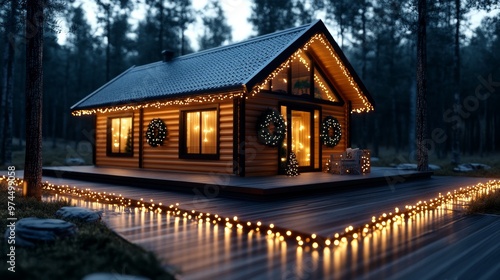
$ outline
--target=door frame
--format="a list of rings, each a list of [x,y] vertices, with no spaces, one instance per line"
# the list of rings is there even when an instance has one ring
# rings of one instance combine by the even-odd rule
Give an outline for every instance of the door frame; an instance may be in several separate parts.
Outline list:
[[[315,135],[316,125],[318,126],[318,132],[321,124],[322,116],[322,107],[317,105],[300,103],[292,102],[279,102],[279,110],[281,113],[281,107],[284,106],[286,107],[286,114],[285,119],[287,120],[287,124],[286,131],[287,131],[286,140],[287,147],[291,147],[292,136],[291,129],[291,125],[292,111],[301,111],[310,113],[310,129],[311,133],[310,150],[310,166],[305,166],[299,167],[299,172],[310,172],[321,171],[322,150],[322,146],[318,138],[318,143],[319,144],[315,145]],[[277,152],[278,154],[278,166],[280,174],[284,174],[285,170],[282,167],[282,163],[280,155],[282,152],[280,147]],[[315,110],[319,112],[318,120],[316,124],[314,117]],[[288,159],[290,154],[290,149],[286,148],[286,159]],[[315,168],[315,161],[318,160],[318,166],[319,167]],[[316,160],[316,154],[319,157]]]

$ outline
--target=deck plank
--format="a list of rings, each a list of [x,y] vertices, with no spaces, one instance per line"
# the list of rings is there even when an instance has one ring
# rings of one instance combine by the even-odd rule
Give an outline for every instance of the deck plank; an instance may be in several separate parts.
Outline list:
[[[256,177],[240,177],[225,173],[201,173],[173,172],[153,170],[137,169],[115,168],[88,166],[63,166],[59,167],[45,167],[42,175],[58,178],[75,179],[103,183],[154,188],[170,191],[175,191],[191,193],[195,191],[199,194],[209,196],[214,195],[247,199],[274,199],[282,197],[300,196],[321,191],[326,192],[334,190],[350,189],[356,186],[381,185],[390,182],[410,181],[416,179],[429,178],[433,172],[404,171],[391,168],[372,168],[372,173],[359,175],[337,175],[321,172],[314,172],[304,173],[296,177],[288,177],[283,175]]]
[[[129,213],[106,206],[72,199],[72,203],[98,209],[106,209],[104,219],[116,232],[131,241],[155,252],[165,263],[178,269],[183,279],[353,279],[427,279],[431,278],[450,279],[497,279],[499,275],[500,244],[499,239],[500,217],[492,215],[465,215],[460,205],[454,205],[453,209],[433,211],[405,223],[378,231],[368,238],[337,247],[318,250],[307,248],[298,248],[296,244],[277,241],[259,233],[245,233],[214,226],[166,216],[134,211]],[[397,185],[357,186],[350,189],[304,196],[290,196],[269,201],[243,200],[218,196],[201,201],[197,200],[195,194],[173,192],[142,188],[112,185],[46,177],[53,182],[93,188],[93,190],[120,193],[125,197],[151,199],[165,203],[180,203],[180,208],[197,210],[230,217],[236,215],[242,220],[261,221],[267,224],[271,223],[294,230],[329,235],[342,230],[349,225],[361,225],[367,222],[371,217],[420,200],[427,200],[457,188],[475,184],[488,179],[448,177],[433,177],[429,179],[405,182]]]

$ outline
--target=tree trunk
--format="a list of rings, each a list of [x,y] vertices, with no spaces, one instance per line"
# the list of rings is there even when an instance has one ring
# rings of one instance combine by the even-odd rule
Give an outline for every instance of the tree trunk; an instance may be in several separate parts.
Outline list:
[[[5,142],[4,127],[6,120],[5,121],[6,114],[1,113],[7,110],[5,110],[5,109],[7,85],[6,80],[8,80],[7,76],[8,68],[8,64],[3,61],[2,62],[2,67],[1,71],[2,75],[2,87],[0,90],[0,164],[2,164],[4,160],[4,148]],[[9,49],[5,45],[6,49],[5,50]]]
[[[50,124],[51,124],[52,143],[52,147],[54,150],[57,146],[57,138],[58,122],[56,121],[58,116],[57,116],[59,112],[59,114],[61,113],[57,110],[58,106],[58,102],[53,102],[51,105],[53,106],[52,111],[52,120]],[[57,96],[56,101],[58,98]]]
[[[65,112],[63,115],[62,120],[62,134],[61,136],[64,141],[68,140],[67,130],[68,116],[70,114],[66,113],[66,110],[69,106],[68,105],[69,88],[70,73],[69,68],[70,52],[69,48],[66,48],[66,53],[65,74],[65,78],[63,95],[62,99],[63,107],[63,112]]]
[[[363,1],[363,9],[361,14],[362,28],[361,47],[362,45],[362,55],[361,53],[362,59],[361,78],[363,81],[366,79],[367,67],[367,58],[368,48],[366,32],[367,32],[366,25],[367,20],[366,13],[366,1]],[[364,113],[362,117],[362,121],[361,136],[362,134],[361,144],[363,148],[367,148],[368,145],[367,142],[369,138],[368,130],[367,117]]]
[[[479,131],[479,135],[478,140],[479,138],[478,148],[480,158],[485,156],[487,139],[487,135],[486,131],[487,127],[487,110],[485,109],[484,108],[478,117]],[[484,101],[484,105],[486,109],[486,102],[488,101]]]
[[[416,124],[415,120],[416,112],[416,104],[415,102],[417,94],[416,91],[417,86],[415,81],[411,81],[411,86],[409,90],[410,94],[410,98],[409,119],[409,126],[408,130],[409,140],[409,159],[410,161],[415,159],[415,140],[416,136],[415,132]]]
[[[160,1],[159,6],[159,29],[158,40],[159,48],[159,52],[156,54],[155,55],[159,56],[164,49],[163,43],[164,39],[164,6],[163,1]]]
[[[25,185],[25,194],[29,197],[34,197],[41,201],[42,158],[42,117],[43,73],[42,61],[43,53],[43,27],[44,21],[43,0],[29,0],[26,4],[26,49],[26,89],[25,93],[26,113],[26,140],[25,163],[24,177]]]
[[[454,108],[459,108],[460,104],[460,40],[460,0],[455,0],[455,11],[456,19],[455,31],[454,58]],[[452,163],[456,164],[456,165],[460,164],[460,132],[461,126],[456,126],[458,127],[453,128],[452,139]],[[458,113],[455,114],[458,116]]]
[[[417,166],[418,171],[428,171],[428,150],[425,144],[427,131],[427,109],[426,90],[427,92],[426,83],[426,27],[427,9],[426,0],[418,0],[418,22],[417,45],[417,93],[416,122]]]
[[[7,67],[7,74],[5,78],[4,83],[6,83],[5,90],[5,103],[4,110],[5,108],[4,131],[4,136],[3,151],[4,149],[3,158],[3,163],[6,165],[12,165],[12,152],[13,130],[13,85],[14,81],[13,77],[14,67],[14,50],[12,46],[9,49],[9,57]]]
[[[15,50],[14,48],[16,43],[15,39],[16,25],[17,1],[11,1],[11,5],[5,31],[5,46],[3,58],[2,79],[2,87],[0,96],[3,101],[0,101],[0,107],[4,113],[2,118],[0,118],[1,125],[0,126],[1,137],[0,146],[1,151],[0,154],[0,161],[7,165],[10,165],[12,161],[12,149],[13,127],[13,85],[14,81],[13,76],[14,70]]]
[[[106,9],[106,18],[107,16],[106,23],[106,34],[107,38],[106,51],[106,81],[107,83],[110,79],[110,57],[111,49],[110,51],[111,43],[111,31],[110,12],[110,6],[108,5]]]

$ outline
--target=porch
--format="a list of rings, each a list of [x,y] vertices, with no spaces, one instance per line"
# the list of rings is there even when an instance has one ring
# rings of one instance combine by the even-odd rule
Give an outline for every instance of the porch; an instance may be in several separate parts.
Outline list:
[[[283,198],[323,192],[332,192],[361,187],[387,185],[391,187],[398,183],[419,179],[431,178],[432,172],[423,172],[399,170],[392,168],[372,167],[371,173],[359,175],[337,175],[321,172],[313,172],[303,173],[295,177],[288,177],[284,175],[257,177],[241,177],[225,173],[212,173],[208,174],[181,172],[175,172],[141,169],[114,168],[90,166],[61,166],[57,167],[43,167],[43,176],[120,185],[132,186],[190,193],[201,193],[207,196],[218,196],[260,200],[267,199]]]

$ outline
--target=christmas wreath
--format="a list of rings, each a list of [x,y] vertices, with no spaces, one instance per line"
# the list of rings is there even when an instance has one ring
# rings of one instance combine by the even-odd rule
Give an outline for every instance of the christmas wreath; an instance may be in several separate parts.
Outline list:
[[[257,135],[259,142],[265,145],[274,147],[280,144],[283,140],[285,136],[286,132],[286,127],[285,122],[281,114],[277,110],[273,109],[267,109],[260,117],[257,123]]]
[[[159,119],[154,119],[149,123],[148,128],[146,134],[146,139],[148,144],[153,147],[161,146],[166,138],[167,133],[167,129],[165,124],[162,120],[158,118]]]
[[[326,116],[328,117],[325,117],[322,123],[320,137],[323,144],[324,145],[328,147],[332,147],[336,146],[339,142],[341,138],[342,135],[341,126],[339,122],[336,118],[331,116]]]

